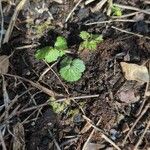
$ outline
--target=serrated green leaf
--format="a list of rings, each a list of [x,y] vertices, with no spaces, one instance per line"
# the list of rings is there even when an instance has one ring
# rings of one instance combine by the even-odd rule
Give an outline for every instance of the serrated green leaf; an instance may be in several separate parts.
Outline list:
[[[67,56],[60,62],[62,68],[63,67],[64,67],[71,64],[72,62],[72,58]]]
[[[84,40],[88,40],[91,36],[88,32],[84,31],[80,32],[80,37]]]
[[[60,69],[60,74],[63,79],[69,82],[73,82],[79,80],[81,78],[82,74],[83,71],[84,73],[85,69],[85,65],[83,61],[79,59],[74,59],[71,63],[65,66]]]
[[[95,40],[91,40],[90,42],[89,40],[88,47],[86,47],[90,50],[96,50],[97,46],[97,42]]]
[[[98,43],[102,42],[103,40],[103,36],[101,35],[93,35],[92,38],[94,40]]]
[[[73,69],[74,69],[82,73],[83,72],[85,71],[85,65],[83,61],[79,59],[75,59],[72,61],[72,65]]]
[[[60,36],[58,36],[56,41],[54,47],[59,50],[64,50],[68,49],[67,44],[67,42],[65,38]]]
[[[37,59],[41,60],[45,58],[45,57],[49,52],[49,51],[54,48],[48,46],[43,48],[42,48],[38,50],[37,50],[35,55],[36,59]]]
[[[56,61],[58,58],[59,56],[60,58],[60,54],[59,50],[55,49],[51,49],[47,54],[45,57],[45,61],[49,63]]]
[[[79,52],[80,51],[84,49],[88,49],[88,41],[84,41],[80,44],[79,48]]]
[[[122,11],[120,7],[113,5],[112,10],[113,15],[116,16],[122,16]]]
[[[72,82],[77,81],[81,78],[82,74],[83,73],[76,71],[78,70],[71,69],[73,68],[69,65],[60,69],[60,74],[63,79],[69,82]]]

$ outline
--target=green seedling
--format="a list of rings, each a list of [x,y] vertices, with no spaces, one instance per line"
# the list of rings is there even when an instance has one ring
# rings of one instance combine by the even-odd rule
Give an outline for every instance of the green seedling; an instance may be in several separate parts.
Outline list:
[[[72,59],[71,57],[67,57],[66,50],[68,49],[67,44],[67,43],[66,39],[60,36],[58,36],[56,41],[53,47],[48,46],[41,49],[37,51],[35,55],[36,59],[43,60],[49,63],[56,61],[63,56],[64,56],[64,58],[61,62],[60,65],[60,72],[59,70],[60,75],[65,81],[69,82],[73,82],[77,81],[81,78],[82,74],[83,73],[85,69],[85,65],[83,61],[79,59]]]
[[[67,44],[67,42],[65,38],[60,36],[58,36],[56,41],[54,47],[52,47],[48,46],[38,50],[37,51],[35,55],[36,59],[43,60],[44,60],[49,63],[56,61],[58,58],[63,56],[64,54],[65,56],[66,51],[64,50],[68,49]]]
[[[89,33],[85,31],[81,31],[83,32],[80,32],[80,37],[81,37],[83,41],[80,45],[79,50],[85,50],[83,49],[92,50],[96,50],[98,44],[102,42],[103,40],[103,39],[102,35],[92,34]]]
[[[122,16],[122,11],[120,7],[113,5],[112,8],[112,12],[113,16]]]
[[[69,82],[72,82],[77,81],[81,78],[82,74],[85,70],[85,65],[83,61],[79,59],[77,59],[65,58],[61,63],[61,65],[60,74],[63,79]]]

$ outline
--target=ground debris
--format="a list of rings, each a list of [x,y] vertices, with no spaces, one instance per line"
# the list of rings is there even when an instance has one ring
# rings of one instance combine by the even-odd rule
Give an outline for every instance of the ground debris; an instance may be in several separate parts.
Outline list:
[[[135,64],[123,62],[119,63],[121,64],[122,69],[125,74],[125,78],[128,80],[134,80],[142,83],[143,85],[145,82],[149,82],[149,76],[148,69],[144,66],[142,66]]]
[[[25,150],[25,139],[24,128],[22,124],[21,123],[17,123],[13,128],[14,133],[13,131],[14,137],[13,146],[13,150]]]
[[[5,55],[1,55],[3,56],[0,56],[0,74],[6,74],[8,72],[9,64],[9,57]]]

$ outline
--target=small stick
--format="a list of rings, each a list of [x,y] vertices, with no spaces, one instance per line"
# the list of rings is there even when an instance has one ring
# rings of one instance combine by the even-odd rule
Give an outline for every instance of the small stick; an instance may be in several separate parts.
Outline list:
[[[27,0],[21,0],[17,6],[11,19],[7,30],[4,38],[3,43],[7,43],[9,40],[11,34],[15,25],[15,22],[20,11],[23,7],[25,4]]]
[[[52,134],[52,133],[49,129],[48,131],[51,137],[52,138],[55,145],[57,149],[57,150],[61,150],[60,145],[59,147],[58,143],[55,138]]]
[[[116,22],[137,22],[137,20],[129,19],[117,19],[113,20],[109,20],[97,22],[86,23],[85,25],[87,26],[101,24],[109,23]],[[145,23],[150,24],[150,21],[145,21]]]
[[[143,111],[142,111],[140,115],[136,120],[133,125],[130,129],[126,136],[125,137],[122,143],[122,146],[124,146],[127,139],[130,135],[134,128],[142,117],[147,111],[149,109],[150,105],[149,103],[147,106],[146,104],[146,106]]]
[[[110,27],[121,32],[129,34],[140,37],[147,39],[150,39],[150,37],[139,34],[128,31],[127,31],[123,29],[118,28],[113,26]]]
[[[85,3],[85,5],[87,5],[93,2],[94,1],[96,0],[86,0]]]
[[[110,16],[111,14],[113,4],[113,0],[108,0],[109,6],[108,5],[107,15]]]
[[[78,2],[71,11],[68,15],[65,21],[65,23],[68,22],[68,21],[70,18],[72,14],[78,6],[82,1],[83,0],[79,0]]]
[[[119,16],[112,16],[113,19],[124,18],[130,17],[136,15],[140,13],[138,12],[135,12],[131,13]]]
[[[92,12],[96,12],[100,10],[107,1],[108,0],[101,0],[92,10]]]
[[[99,95],[89,95],[85,96],[72,97],[68,98],[70,97],[67,98],[64,98],[56,100],[53,101],[57,102],[62,102],[68,99],[72,99],[76,100],[81,99],[92,98],[99,97]],[[23,112],[18,111],[18,113],[28,112],[29,111],[43,107],[49,105],[51,101],[48,100],[48,101],[43,104],[42,104],[35,106],[27,108],[23,110],[21,111]]]
[[[0,131],[0,139],[3,149],[3,150],[7,150],[4,139],[3,138],[1,130]]]
[[[92,122],[92,120],[91,120],[87,117],[83,115],[83,118],[88,122],[89,122],[94,129],[100,132],[102,138],[103,138],[109,143],[113,146],[118,150],[121,150],[115,143],[104,134],[102,130],[95,126]]]
[[[92,137],[95,131],[95,129],[93,129],[88,138],[84,144],[82,150],[86,150],[87,145],[90,140]],[[101,121],[101,118],[100,118],[97,123],[96,126],[98,126]]]
[[[4,19],[2,7],[2,2],[0,0],[0,11],[1,21],[1,25],[0,38],[0,49],[1,47],[3,35],[4,33],[3,34],[4,30]]]
[[[150,15],[150,11],[146,10],[143,10],[135,7],[123,5],[114,3],[114,5],[123,9],[133,10],[136,11]]]
[[[141,143],[146,133],[150,126],[150,119],[143,133],[137,143],[134,148],[134,150],[138,150],[138,147]]]
[[[57,78],[61,84],[64,88],[67,94],[70,95],[66,85],[64,84],[57,74],[47,62],[45,62],[46,64]]]
[[[56,93],[49,89],[43,86],[38,83],[36,83],[32,81],[25,78],[21,77],[17,75],[8,74],[4,74],[4,75],[12,77],[17,78],[29,83],[33,86],[42,91],[48,95],[52,97],[59,96],[64,96],[61,94]]]

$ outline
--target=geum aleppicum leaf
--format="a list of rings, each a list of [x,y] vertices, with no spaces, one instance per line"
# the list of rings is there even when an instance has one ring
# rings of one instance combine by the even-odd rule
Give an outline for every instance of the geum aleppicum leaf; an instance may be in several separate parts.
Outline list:
[[[74,59],[72,62],[64,67],[63,66],[60,70],[60,74],[63,79],[69,82],[73,82],[79,80],[81,78],[82,74],[83,71],[84,73],[85,67],[84,62],[82,60],[78,59]]]
[[[72,62],[72,67],[82,73],[83,72],[85,71],[85,65],[83,61],[79,59],[74,59]]]
[[[49,63],[56,61],[58,58],[59,56],[60,58],[60,54],[59,50],[52,48],[47,54],[45,57],[45,61]]]
[[[60,36],[58,36],[54,45],[55,48],[59,50],[64,50],[68,49],[67,44],[67,42],[65,38]]]
[[[42,48],[38,50],[37,50],[35,55],[36,59],[43,60],[45,57],[49,52],[49,51],[53,48],[48,46],[43,48]]]
[[[80,37],[84,40],[88,40],[91,36],[88,32],[84,31],[80,32]]]
[[[98,34],[94,35],[92,33],[92,40],[96,40],[94,41],[98,43],[103,42],[103,36],[101,35],[96,35]]]

